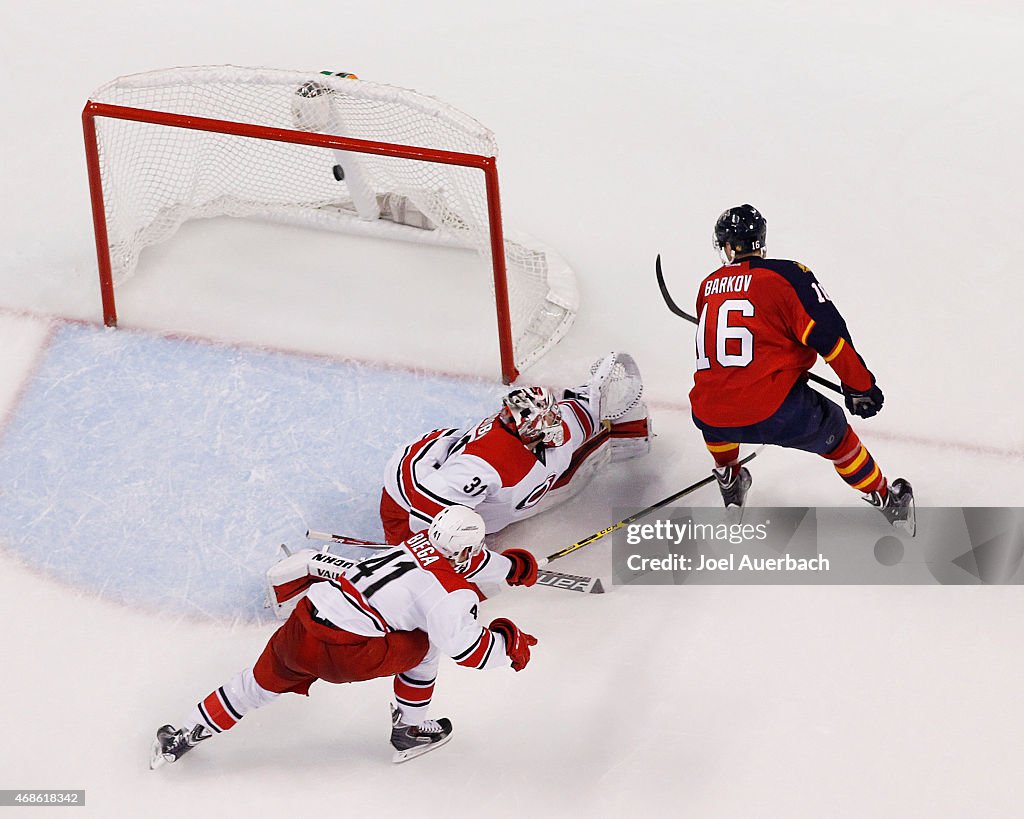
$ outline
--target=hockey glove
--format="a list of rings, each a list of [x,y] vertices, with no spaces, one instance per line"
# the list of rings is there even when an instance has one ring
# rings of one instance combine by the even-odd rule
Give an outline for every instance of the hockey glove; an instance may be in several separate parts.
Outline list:
[[[530,647],[537,644],[537,638],[522,631],[510,620],[506,618],[497,618],[490,623],[489,627],[491,631],[504,637],[507,655],[510,659],[512,668],[517,672],[525,668],[530,659]]]
[[[882,408],[884,401],[883,393],[874,383],[867,392],[859,392],[843,384],[842,387],[845,398],[846,407],[851,414],[863,418],[869,418],[875,416]]]
[[[512,564],[506,577],[506,581],[509,586],[533,586],[538,580],[538,565],[535,557],[528,550],[517,548],[511,548],[501,553],[507,558],[511,560]]]

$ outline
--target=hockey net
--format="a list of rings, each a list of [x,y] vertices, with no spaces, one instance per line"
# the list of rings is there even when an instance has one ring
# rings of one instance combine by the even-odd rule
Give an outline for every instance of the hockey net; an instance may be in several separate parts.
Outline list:
[[[493,280],[504,380],[509,382],[546,352],[569,330],[579,306],[574,274],[559,254],[531,238],[502,229],[493,134],[476,120],[442,102],[413,91],[333,74],[219,66],[169,69],[122,77],[96,90],[83,111],[105,322],[116,324],[113,287],[134,274],[143,248],[168,239],[185,221],[218,216],[253,217],[332,230],[468,248],[477,251]]]

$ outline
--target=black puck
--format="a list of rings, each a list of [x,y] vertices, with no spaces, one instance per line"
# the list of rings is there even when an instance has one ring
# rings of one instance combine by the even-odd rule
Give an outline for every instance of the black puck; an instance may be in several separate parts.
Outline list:
[[[337,164],[333,166],[333,175],[337,181],[343,181],[345,177],[344,169],[341,164]]]

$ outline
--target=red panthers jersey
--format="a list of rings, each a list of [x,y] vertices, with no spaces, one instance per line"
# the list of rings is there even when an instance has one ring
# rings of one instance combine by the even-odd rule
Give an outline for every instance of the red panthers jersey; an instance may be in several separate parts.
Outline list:
[[[745,258],[720,268],[702,281],[697,297],[696,371],[690,397],[693,414],[705,424],[718,427],[748,426],[767,419],[778,409],[795,383],[810,369],[819,353],[848,387],[866,392],[875,381],[854,349],[847,325],[810,269],[794,261],[756,258]]]

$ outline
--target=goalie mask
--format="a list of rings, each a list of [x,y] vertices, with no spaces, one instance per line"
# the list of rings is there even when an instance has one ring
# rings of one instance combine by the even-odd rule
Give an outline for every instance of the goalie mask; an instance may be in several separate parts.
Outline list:
[[[504,397],[500,418],[503,423],[515,429],[522,442],[529,447],[541,445],[558,447],[564,443],[564,432],[560,409],[552,392],[544,387],[535,386],[514,389]]]
[[[432,520],[427,532],[430,543],[453,564],[457,572],[465,571],[473,557],[480,553],[483,548],[485,525],[479,514],[465,506],[456,505],[442,509]]]

